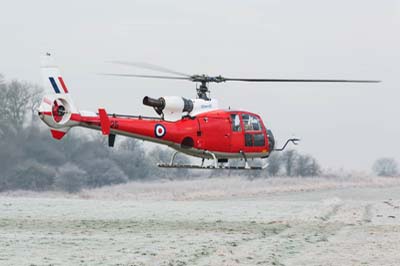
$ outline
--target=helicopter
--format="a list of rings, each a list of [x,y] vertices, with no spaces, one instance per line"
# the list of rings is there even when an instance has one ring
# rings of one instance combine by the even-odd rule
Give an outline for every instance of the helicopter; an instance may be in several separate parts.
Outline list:
[[[157,116],[153,117],[137,115],[128,115],[109,113],[102,107],[95,111],[81,111],[75,105],[69,90],[51,54],[47,53],[42,59],[41,69],[45,88],[50,93],[44,96],[38,110],[39,117],[50,129],[51,134],[54,139],[61,140],[72,127],[82,127],[101,131],[102,134],[108,137],[108,146],[114,147],[116,136],[120,135],[169,146],[176,151],[172,155],[169,163],[159,163],[158,167],[172,168],[260,170],[266,168],[268,162],[261,166],[250,166],[249,159],[257,158],[266,159],[274,152],[283,151],[290,142],[296,146],[301,139],[295,138],[289,138],[281,148],[276,148],[274,135],[258,114],[243,110],[225,109],[218,107],[218,101],[210,97],[209,83],[239,82],[297,82],[375,83],[381,81],[373,80],[317,79],[281,79],[259,78],[232,78],[220,76],[196,75],[191,75],[148,63],[137,63],[122,61],[110,61],[110,63],[141,68],[166,73],[170,75],[150,75],[107,73],[101,74],[109,76],[159,79],[182,80],[197,83],[196,89],[197,95],[196,99],[191,99],[179,96],[167,96],[156,98],[145,96],[142,101],[144,105],[153,108]],[[201,158],[201,165],[175,163],[175,157],[180,153]],[[241,166],[231,166],[228,161],[232,159],[241,159],[245,163]],[[212,160],[211,164],[205,164],[205,160]]]

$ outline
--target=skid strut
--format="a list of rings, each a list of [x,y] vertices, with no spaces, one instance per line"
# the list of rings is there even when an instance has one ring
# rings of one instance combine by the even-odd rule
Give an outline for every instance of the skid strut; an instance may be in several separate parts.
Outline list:
[[[172,155],[169,164],[161,163],[158,164],[158,167],[167,168],[187,168],[206,169],[216,169],[220,168],[218,165],[218,160],[215,155],[214,153],[208,151],[204,151],[204,154],[210,155],[211,156],[213,160],[213,164],[212,165],[204,166],[204,162],[206,158],[204,156],[202,159],[201,165],[189,165],[175,164],[174,161],[179,151],[175,151]]]
[[[241,156],[242,155],[245,162],[244,170],[245,169],[250,169],[250,167],[247,160],[246,154],[242,151],[240,151]]]

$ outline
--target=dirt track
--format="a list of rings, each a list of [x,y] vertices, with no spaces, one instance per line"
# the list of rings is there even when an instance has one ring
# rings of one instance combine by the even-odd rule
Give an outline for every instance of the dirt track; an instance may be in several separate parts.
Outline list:
[[[254,197],[236,197],[212,199],[178,200],[116,200],[48,198],[36,197],[31,198],[1,196],[0,201],[0,265],[7,265],[336,265],[400,265],[400,186],[381,188],[339,188],[301,192],[284,192]]]

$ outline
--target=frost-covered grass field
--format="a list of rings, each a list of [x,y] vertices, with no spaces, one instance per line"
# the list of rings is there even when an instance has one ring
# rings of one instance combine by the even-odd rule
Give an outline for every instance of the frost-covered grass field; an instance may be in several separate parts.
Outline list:
[[[239,178],[219,178],[188,181],[172,181],[145,183],[133,183],[87,191],[74,195],[59,193],[37,193],[17,192],[0,194],[0,265],[6,265],[400,265],[400,179],[386,178],[317,179],[313,178],[305,179],[282,178],[251,181]]]

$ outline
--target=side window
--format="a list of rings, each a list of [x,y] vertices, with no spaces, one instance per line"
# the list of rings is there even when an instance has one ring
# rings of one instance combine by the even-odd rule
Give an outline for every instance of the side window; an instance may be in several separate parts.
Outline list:
[[[263,133],[259,134],[249,133],[245,133],[245,146],[250,147],[252,146],[259,147],[265,146],[265,137]]]
[[[252,135],[254,136],[254,146],[265,146],[265,139],[264,134],[260,133],[262,134],[256,134]]]
[[[251,126],[249,123],[249,115],[247,114],[242,114],[242,117],[245,131],[249,131],[251,130],[250,126]]]
[[[240,122],[240,118],[238,114],[231,114],[232,131],[237,132],[238,132],[242,131]]]
[[[245,136],[245,146],[249,147],[253,146],[253,139],[252,134],[250,134],[246,133]]]
[[[258,118],[254,116],[250,116],[250,121],[252,125],[252,127],[254,131],[261,131],[261,127],[260,122]]]
[[[244,125],[245,131],[260,131],[262,130],[261,125],[259,119],[255,116],[254,116],[247,114],[243,114],[242,117]]]

